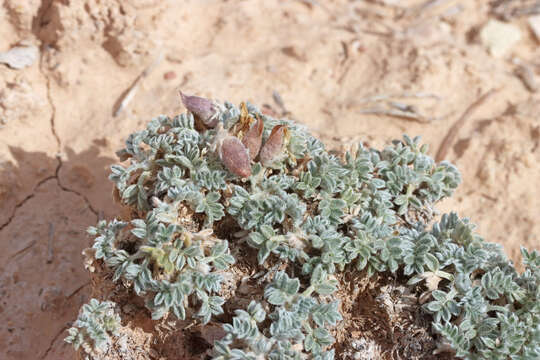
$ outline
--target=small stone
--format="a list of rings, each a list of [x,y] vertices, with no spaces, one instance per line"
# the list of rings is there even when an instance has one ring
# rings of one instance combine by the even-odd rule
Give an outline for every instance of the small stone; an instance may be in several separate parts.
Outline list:
[[[176,73],[173,71],[169,71],[165,73],[164,74],[163,76],[165,80],[172,80],[176,78]]]
[[[35,46],[18,46],[13,48],[8,51],[0,53],[0,63],[4,63],[13,69],[21,69],[30,66],[37,60],[39,52],[38,48]]]
[[[497,20],[491,19],[482,29],[480,33],[480,38],[482,43],[488,50],[491,55],[499,58],[504,56],[521,38],[521,31],[514,25],[505,23]]]
[[[532,16],[528,18],[528,23],[531,30],[535,36],[537,41],[540,42],[540,15],[535,15],[537,16]]]

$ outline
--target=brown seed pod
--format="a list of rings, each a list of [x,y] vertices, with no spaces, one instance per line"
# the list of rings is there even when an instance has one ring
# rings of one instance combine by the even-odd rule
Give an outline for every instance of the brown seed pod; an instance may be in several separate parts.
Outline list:
[[[262,138],[264,127],[263,121],[259,116],[256,122],[251,126],[242,139],[243,144],[248,150],[251,160],[254,160],[258,154],[261,147],[262,142]]]
[[[238,138],[231,136],[226,136],[221,142],[219,146],[219,157],[227,169],[234,174],[239,176],[245,178],[251,175],[251,168],[249,154],[247,149]]]
[[[189,111],[199,120],[207,127],[212,128],[216,126],[218,122],[218,110],[215,104],[210,100],[202,97],[185,95],[180,91],[181,98],[184,105],[187,109]]]
[[[285,146],[289,136],[288,128],[284,125],[278,125],[273,128],[269,137],[265,143],[261,148],[259,156],[261,164],[266,167],[270,167],[284,155]]]

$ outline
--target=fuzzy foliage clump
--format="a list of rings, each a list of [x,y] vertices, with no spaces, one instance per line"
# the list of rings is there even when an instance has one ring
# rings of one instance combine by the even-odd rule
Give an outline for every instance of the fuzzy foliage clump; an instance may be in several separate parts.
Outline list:
[[[115,313],[115,303],[110,301],[101,302],[96,299],[91,299],[89,303],[82,306],[78,318],[74,323],[72,327],[68,329],[69,336],[65,338],[65,341],[72,344],[77,351],[81,346],[85,354],[85,358],[90,359],[95,355],[105,353],[108,349],[121,326],[120,321],[120,316]]]
[[[433,329],[458,356],[469,359],[534,359],[540,357],[540,254],[522,249],[526,271],[519,274],[498,245],[486,242],[474,232],[474,225],[451,212],[432,225],[435,203],[451,195],[461,181],[459,171],[448,162],[435,163],[418,139],[405,136],[382,150],[367,148],[360,144],[344,154],[332,154],[301,125],[287,120],[278,120],[263,114],[254,106],[244,103],[239,108],[228,102],[222,104],[182,94],[182,99],[189,112],[172,118],[161,116],[152,120],[145,129],[130,135],[119,155],[124,163],[111,167],[116,198],[130,209],[130,218],[100,222],[88,232],[95,237],[94,256],[113,271],[113,279],[129,287],[144,300],[154,320],[173,315],[179,319],[194,318],[206,323],[222,314],[226,300],[234,297],[234,292],[225,296],[222,286],[233,266],[246,260],[238,257],[248,247],[256,251],[258,272],[263,271],[266,282],[260,296],[243,309],[236,309],[231,323],[223,325],[227,335],[214,343],[213,359],[332,359],[336,356],[332,329],[344,318],[334,294],[340,287],[337,274],[347,272],[363,272],[368,276],[381,272],[400,274],[410,288],[422,293],[423,310],[433,317]]]

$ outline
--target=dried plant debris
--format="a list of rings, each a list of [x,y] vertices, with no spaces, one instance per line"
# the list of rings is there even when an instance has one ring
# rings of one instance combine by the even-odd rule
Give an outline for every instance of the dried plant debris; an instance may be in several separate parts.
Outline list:
[[[93,251],[85,251],[87,266],[100,276],[110,276],[118,287],[131,289],[151,313],[152,319],[185,320],[203,327],[222,323],[224,331],[205,354],[213,359],[316,359],[435,358],[434,352],[453,351],[456,356],[469,359],[534,359],[540,357],[540,253],[522,250],[526,271],[519,274],[498,245],[484,241],[474,230],[474,225],[454,213],[445,214],[434,224],[434,204],[452,194],[461,180],[458,170],[448,162],[435,163],[418,138],[403,137],[381,151],[359,145],[340,155],[329,154],[323,144],[297,123],[272,118],[246,102],[239,107],[182,94],[182,99],[190,112],[171,118],[162,115],[152,120],[145,129],[130,135],[119,155],[123,163],[111,167],[116,197],[128,210],[129,217],[100,222],[88,231],[94,238]],[[79,333],[88,326],[81,320],[70,333],[69,341],[80,345],[86,341],[90,351],[106,343],[112,327],[100,328],[101,315],[90,312],[86,317],[96,323],[103,342]],[[394,280],[383,283],[376,279],[383,276]]]
[[[537,42],[540,42],[540,15],[536,15],[528,18],[528,22],[530,30],[531,30],[535,37]]]
[[[495,15],[503,20],[509,20],[516,17],[528,16],[536,14],[540,14],[540,0],[495,0],[490,2],[491,8],[491,12]]]

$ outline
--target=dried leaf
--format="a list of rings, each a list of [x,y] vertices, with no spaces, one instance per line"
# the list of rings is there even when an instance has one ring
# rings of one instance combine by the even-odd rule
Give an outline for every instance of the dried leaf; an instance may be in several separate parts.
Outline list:
[[[242,102],[240,106],[241,111],[240,118],[238,122],[237,129],[235,135],[242,134],[248,131],[254,120],[249,114],[246,103]]]

